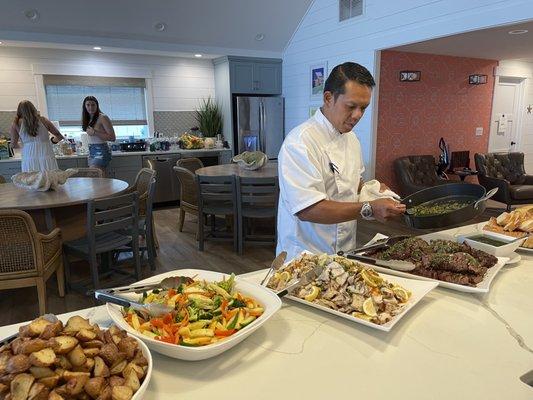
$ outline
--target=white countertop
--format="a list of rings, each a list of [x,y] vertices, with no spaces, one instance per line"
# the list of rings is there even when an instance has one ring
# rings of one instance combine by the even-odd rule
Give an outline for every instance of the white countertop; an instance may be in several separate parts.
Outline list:
[[[437,288],[425,298],[387,334],[284,299],[283,308],[249,338],[229,351],[215,358],[196,362],[179,361],[153,352],[154,368],[152,379],[144,399],[268,399],[318,399],[339,398],[432,400],[437,399],[533,399],[533,389],[520,381],[519,377],[533,368],[533,258],[522,253],[522,261],[504,268],[496,277],[488,294],[484,296],[468,294]],[[103,306],[67,314],[81,314],[104,326],[111,322]],[[17,324],[0,328],[0,337],[16,332]]]
[[[183,154],[206,153],[211,153],[216,154],[227,151],[231,151],[231,149],[224,148],[222,149],[207,149],[184,149],[164,151],[153,151],[155,152],[147,151],[124,152],[118,151],[113,151],[112,154],[113,157],[118,156],[138,156],[140,155],[145,156],[152,155],[175,154]],[[73,154],[75,155],[61,156],[56,156],[56,159],[66,159],[87,158],[89,154],[81,155]],[[15,157],[0,160],[0,162],[16,162],[21,160],[20,152],[16,152]]]

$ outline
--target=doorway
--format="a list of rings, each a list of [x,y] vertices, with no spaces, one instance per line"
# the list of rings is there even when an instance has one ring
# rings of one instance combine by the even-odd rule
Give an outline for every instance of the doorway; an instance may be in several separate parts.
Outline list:
[[[525,80],[523,77],[496,76],[493,99],[493,104],[491,116],[489,144],[489,152],[513,152],[520,151],[524,152],[525,148],[524,144],[528,141],[522,130],[522,108]],[[533,156],[533,146],[531,146],[531,156]],[[530,167],[533,167],[533,160],[531,160]],[[525,156],[526,161],[532,157]],[[530,140],[533,145],[533,135]]]

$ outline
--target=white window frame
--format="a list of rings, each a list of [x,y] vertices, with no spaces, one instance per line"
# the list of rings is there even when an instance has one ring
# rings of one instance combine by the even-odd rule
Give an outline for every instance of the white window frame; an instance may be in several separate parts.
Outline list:
[[[149,133],[149,137],[153,137],[154,127],[153,104],[153,87],[152,83],[153,75],[150,69],[108,66],[84,64],[82,65],[66,64],[32,64],[32,70],[36,87],[37,101],[37,107],[41,112],[43,116],[48,117],[48,110],[43,75],[59,75],[82,76],[105,77],[128,78],[140,78],[145,80],[145,89],[146,115]]]

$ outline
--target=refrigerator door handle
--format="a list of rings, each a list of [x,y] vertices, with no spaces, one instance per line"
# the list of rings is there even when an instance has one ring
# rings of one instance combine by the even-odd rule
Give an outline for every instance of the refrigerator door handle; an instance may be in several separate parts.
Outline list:
[[[266,154],[266,134],[265,130],[266,122],[266,114],[265,105],[261,99],[261,147],[261,151]]]
[[[258,150],[264,152],[265,150],[263,147],[263,138],[265,131],[264,133],[265,128],[263,118],[263,109],[264,109],[263,105],[263,101],[259,100],[259,137],[257,138],[259,143],[257,143]]]

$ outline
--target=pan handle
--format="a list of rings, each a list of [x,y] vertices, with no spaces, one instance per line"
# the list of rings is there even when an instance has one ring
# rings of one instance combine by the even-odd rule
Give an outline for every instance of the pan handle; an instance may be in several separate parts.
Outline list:
[[[488,191],[485,195],[475,202],[474,207],[476,209],[477,209],[480,203],[484,202],[490,198],[495,194],[497,193],[498,189],[497,187]]]

